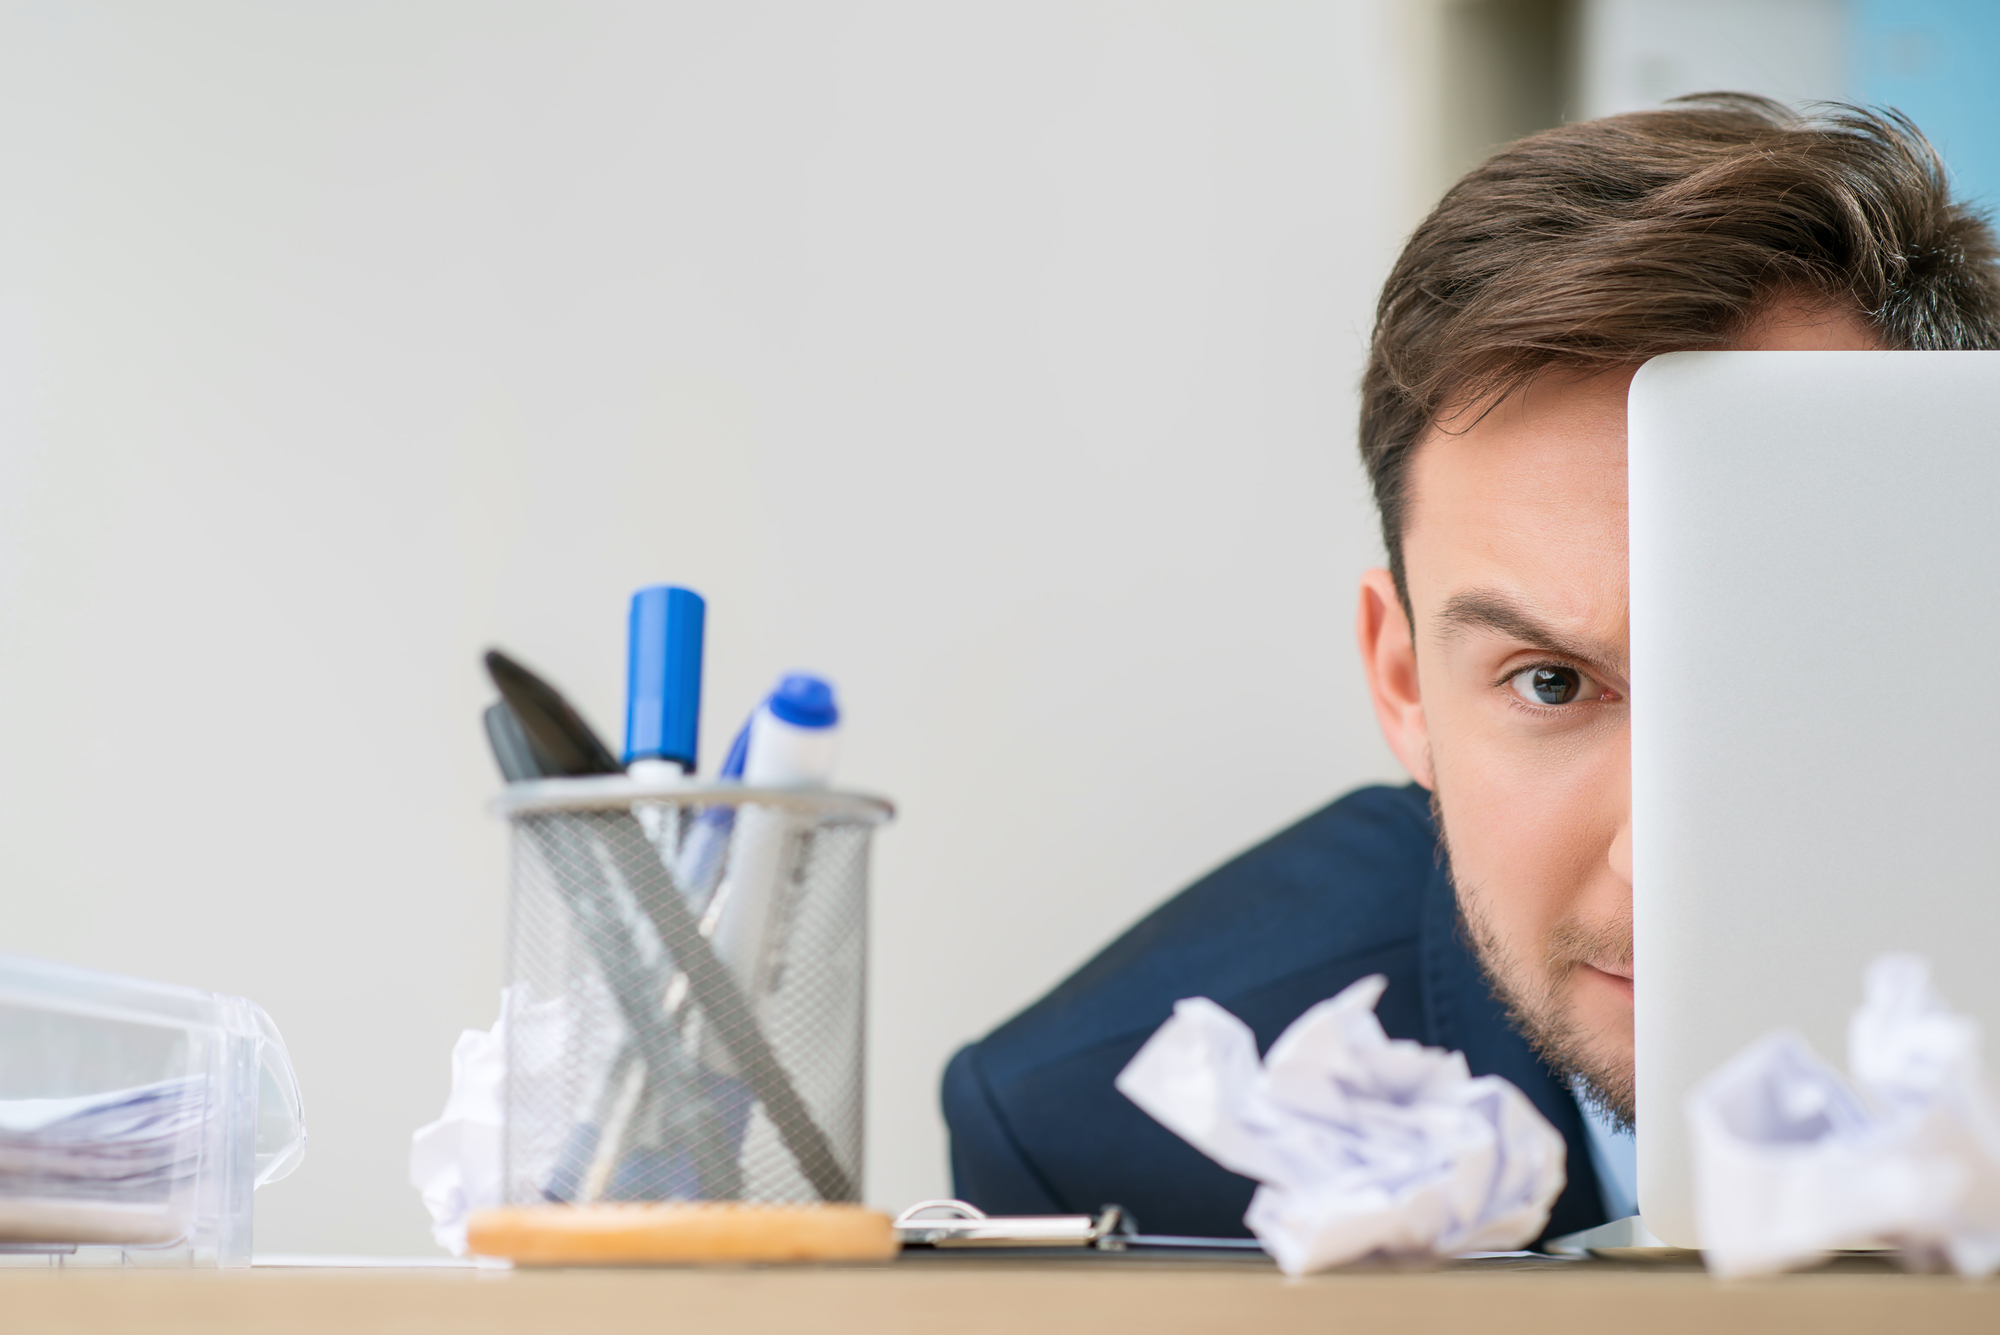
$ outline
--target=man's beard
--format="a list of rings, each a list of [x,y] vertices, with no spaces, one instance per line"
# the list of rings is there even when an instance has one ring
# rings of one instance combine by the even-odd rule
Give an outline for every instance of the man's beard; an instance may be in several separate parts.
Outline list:
[[[1572,1013],[1560,986],[1574,968],[1593,960],[1630,962],[1632,946],[1630,924],[1593,925],[1572,919],[1563,920],[1550,932],[1540,968],[1524,969],[1459,881],[1451,856],[1441,803],[1434,787],[1431,797],[1432,812],[1457,908],[1458,930],[1469,944],[1494,996],[1503,1003],[1510,1019],[1545,1062],[1561,1076],[1581,1085],[1584,1098],[1610,1116],[1616,1126],[1628,1130],[1635,1125],[1635,1072],[1621,1068],[1590,1051],[1590,1034]]]

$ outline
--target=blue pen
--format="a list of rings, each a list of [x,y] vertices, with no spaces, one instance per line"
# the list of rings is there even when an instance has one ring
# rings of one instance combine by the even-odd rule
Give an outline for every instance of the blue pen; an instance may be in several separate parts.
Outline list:
[[[691,904],[698,910],[706,905],[722,875],[729,840],[734,826],[735,810],[733,806],[716,805],[704,808],[683,842],[674,868],[676,881]],[[747,757],[750,725],[746,722],[735,737],[717,777],[723,781],[740,781]]]

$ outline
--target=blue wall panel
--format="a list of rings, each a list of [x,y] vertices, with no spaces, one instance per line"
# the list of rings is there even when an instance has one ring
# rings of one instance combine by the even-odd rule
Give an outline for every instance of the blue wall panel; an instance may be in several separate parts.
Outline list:
[[[1962,195],[1990,211],[2000,206],[2000,0],[1854,0],[1851,54],[1853,95],[1862,102],[1896,107],[1908,114],[1941,150]]]

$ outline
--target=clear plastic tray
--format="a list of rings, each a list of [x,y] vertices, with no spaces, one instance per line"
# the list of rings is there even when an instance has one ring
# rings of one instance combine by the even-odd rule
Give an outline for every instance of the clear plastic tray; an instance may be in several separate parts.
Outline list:
[[[115,1247],[139,1260],[229,1267],[250,1263],[253,1189],[290,1173],[303,1156],[305,1135],[299,1091],[284,1043],[267,1013],[246,999],[0,953],[0,1253],[63,1253],[78,1247]]]

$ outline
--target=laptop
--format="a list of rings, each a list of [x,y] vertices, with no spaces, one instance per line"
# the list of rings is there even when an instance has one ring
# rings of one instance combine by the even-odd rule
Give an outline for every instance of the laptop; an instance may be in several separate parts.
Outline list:
[[[1837,1069],[1846,1070],[1846,1029],[1868,961],[1888,950],[1922,953],[1946,1002],[1983,1022],[1990,1062],[2000,1059],[2000,798],[2000,353],[1696,352],[1658,357],[1639,370],[1628,397],[1638,1202],[1645,1227],[1670,1246],[1699,1247],[1683,1099],[1688,1089],[1754,1039],[1781,1025],[1796,1029]]]

